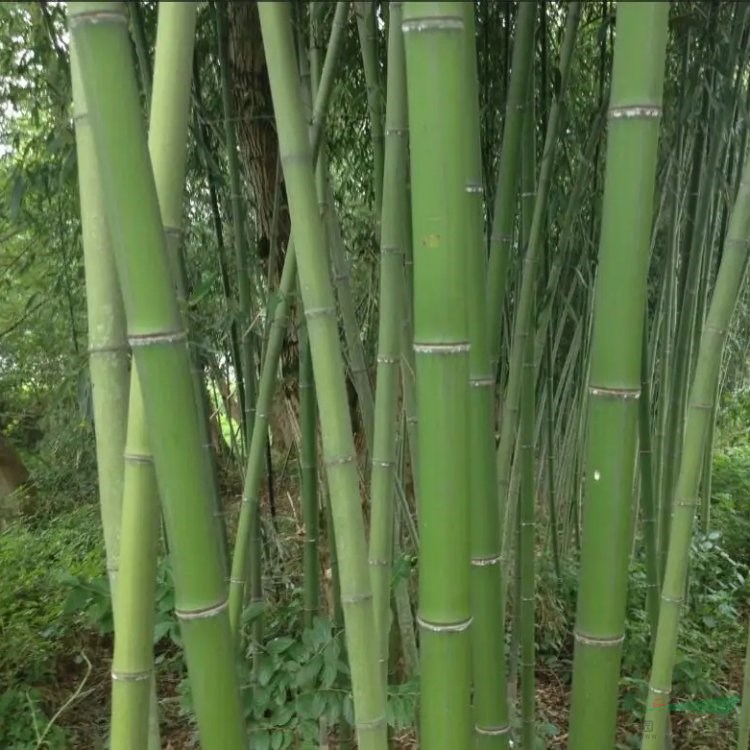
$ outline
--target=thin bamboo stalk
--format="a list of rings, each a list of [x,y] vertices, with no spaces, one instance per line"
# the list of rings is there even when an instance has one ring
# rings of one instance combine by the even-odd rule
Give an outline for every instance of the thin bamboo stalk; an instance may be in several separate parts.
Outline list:
[[[731,214],[718,273],[697,355],[695,372],[691,386],[680,467],[674,492],[673,514],[662,591],[658,625],[653,657],[648,700],[645,718],[650,731],[644,732],[641,746],[643,750],[661,750],[668,712],[664,708],[670,692],[691,537],[701,471],[721,366],[721,360],[728,329],[746,271],[749,245],[746,238],[750,235],[750,157],[746,153],[741,182]]]
[[[237,634],[247,575],[247,559],[252,539],[257,536],[257,520],[258,489],[260,484],[264,453],[268,438],[268,416],[275,383],[279,357],[281,353],[288,317],[290,298],[294,290],[297,265],[292,231],[283,266],[277,303],[270,328],[269,339],[261,370],[253,434],[247,461],[236,540],[232,558],[229,599],[230,621],[233,633]],[[324,119],[330,97],[338,55],[341,49],[342,29],[341,24],[333,24],[331,31],[328,47],[314,105],[311,130],[312,156],[316,160],[320,144]]]
[[[359,484],[354,443],[348,413],[342,356],[339,343],[333,291],[329,277],[324,227],[318,211],[310,145],[301,100],[298,95],[298,77],[288,3],[259,3],[260,20],[278,132],[281,158],[292,222],[304,244],[298,244],[299,277],[310,341],[324,452],[340,568],[341,600],[346,626],[347,648],[352,679],[355,719],[360,750],[384,750],[388,742],[384,698],[380,685],[371,590],[367,565],[366,541],[359,499]]]
[[[383,688],[386,689],[390,622],[390,589],[393,552],[394,503],[397,451],[396,440],[397,430],[400,351],[400,326],[402,295],[402,272],[406,201],[407,138],[406,123],[406,91],[403,37],[401,29],[402,9],[400,3],[392,3],[388,43],[388,71],[386,112],[383,211],[381,230],[380,293],[376,392],[370,492],[371,514],[369,549],[369,560]]]

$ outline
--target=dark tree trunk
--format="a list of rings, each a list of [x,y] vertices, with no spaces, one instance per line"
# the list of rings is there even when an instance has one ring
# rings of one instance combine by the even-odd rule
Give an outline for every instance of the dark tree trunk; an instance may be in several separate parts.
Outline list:
[[[228,5],[229,31],[229,51],[232,80],[232,92],[241,162],[250,189],[257,229],[258,256],[265,261],[269,256],[273,227],[274,199],[277,177],[278,143],[274,122],[270,87],[262,41],[257,3],[232,1]],[[280,206],[276,232],[277,244],[271,256],[277,258],[269,275],[275,279],[279,272],[290,230],[290,223],[283,186],[282,177]]]

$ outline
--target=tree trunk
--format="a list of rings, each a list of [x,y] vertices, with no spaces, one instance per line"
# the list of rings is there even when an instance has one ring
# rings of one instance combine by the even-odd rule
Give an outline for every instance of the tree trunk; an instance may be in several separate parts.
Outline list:
[[[229,52],[232,81],[232,92],[241,160],[245,176],[248,181],[255,210],[258,256],[264,260],[268,259],[273,231],[274,196],[277,177],[278,143],[274,122],[269,82],[256,2],[230,2],[228,6],[229,28]],[[290,230],[290,225],[283,182],[281,177],[281,198],[276,230],[277,251],[269,255],[276,259],[274,269],[269,269],[272,279],[280,269]]]

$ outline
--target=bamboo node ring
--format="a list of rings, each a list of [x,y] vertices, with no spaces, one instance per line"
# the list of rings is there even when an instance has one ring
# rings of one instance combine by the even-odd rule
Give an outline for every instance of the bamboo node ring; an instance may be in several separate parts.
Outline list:
[[[480,388],[481,387],[492,387],[495,383],[495,379],[491,377],[484,377],[480,378],[470,378],[469,383],[470,387]]]
[[[495,565],[500,563],[502,559],[502,555],[500,554],[484,557],[475,557],[471,559],[471,565],[475,567],[482,567]]]
[[[386,717],[387,716],[383,715],[375,719],[369,721],[359,722],[355,725],[358,730],[365,730],[377,728],[383,725],[386,721]]]
[[[414,343],[413,348],[414,352],[420,354],[426,354],[447,355],[468,353],[470,347],[468,342],[462,342],[453,344],[446,343],[444,344],[426,344]]]
[[[371,464],[378,467],[385,468],[390,468],[395,466],[395,461],[389,460],[372,459]]]
[[[375,361],[379,364],[396,364],[400,361],[400,357],[378,356]]]
[[[336,457],[323,461],[325,465],[331,467],[353,462],[355,459],[355,455],[350,455],[346,456]]]
[[[421,18],[409,19],[402,22],[402,32],[406,33],[415,32],[420,32],[433,30],[456,31],[460,31],[464,29],[464,24],[462,19],[457,17],[429,17],[427,18]]]
[[[610,118],[617,119],[652,118],[659,118],[662,113],[662,107],[653,105],[629,105],[631,106],[614,107],[609,110],[608,115]]]
[[[483,185],[476,183],[468,183],[465,188],[465,192],[473,194],[483,194],[484,190]]]
[[[113,681],[128,682],[139,682],[147,680],[151,678],[152,672],[150,671],[136,672],[131,673],[125,672],[121,672],[111,671],[111,677]]]
[[[182,621],[188,621],[202,619],[206,619],[217,615],[221,613],[227,608],[228,601],[225,597],[222,601],[207,608],[195,610],[180,610],[175,607],[175,613],[178,619]]]
[[[382,245],[381,248],[381,254],[386,254],[403,255],[403,248],[397,245]]]
[[[652,686],[648,686],[650,691],[659,695],[669,695],[671,692],[671,688],[667,689],[660,689]]]
[[[466,620],[455,623],[448,623],[442,624],[430,622],[417,615],[417,621],[420,627],[426,630],[437,633],[458,633],[466,631],[471,625],[473,621],[473,617],[470,617]]]
[[[484,727],[479,725],[475,725],[474,729],[476,733],[487,736],[502,736],[507,734],[510,730],[510,726],[506,724],[506,725],[494,727]]]
[[[342,597],[341,599],[342,603],[347,604],[355,604],[364,602],[372,599],[372,592],[364,592],[366,593],[356,594],[349,597]]]
[[[245,580],[241,578],[233,577],[228,578],[230,584],[237,585],[243,585],[245,584]]]
[[[387,560],[381,559],[370,559],[368,562],[370,566],[381,567],[385,567],[389,564]]]
[[[623,634],[619,636],[599,638],[585,635],[575,630],[574,634],[575,640],[580,643],[587,645],[603,647],[616,647],[624,643],[625,635]]]
[[[139,347],[183,342],[187,339],[185,331],[176,331],[171,332],[148,334],[134,334],[128,336],[128,340],[131,347]]]
[[[146,464],[153,463],[153,457],[148,454],[144,454],[132,453],[128,452],[123,455],[124,461],[131,463]]]
[[[641,391],[640,388],[633,389],[625,388],[611,388],[590,386],[588,390],[590,395],[595,396],[600,396],[605,398],[622,399],[639,399],[641,395]]]
[[[91,10],[70,16],[69,21],[69,26],[74,27],[80,25],[107,22],[114,22],[128,25],[128,19],[126,14],[109,10],[105,10],[89,11]]]
[[[305,309],[304,312],[305,317],[309,320],[318,317],[333,315],[335,314],[335,307],[323,307],[321,308],[313,308]]]
[[[683,601],[683,597],[673,597],[662,595],[661,600],[668,603],[677,604],[681,605]]]

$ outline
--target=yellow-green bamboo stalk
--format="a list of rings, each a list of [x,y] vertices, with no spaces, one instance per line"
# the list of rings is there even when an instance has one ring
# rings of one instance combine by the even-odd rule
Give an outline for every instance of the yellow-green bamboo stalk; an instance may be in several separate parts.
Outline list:
[[[398,415],[397,402],[399,386],[401,293],[406,201],[407,138],[406,123],[406,96],[401,3],[391,3],[391,24],[388,43],[388,72],[386,112],[383,211],[381,229],[380,295],[376,393],[370,500],[371,504],[371,524],[369,550],[370,575],[373,591],[379,653],[384,691],[386,687],[389,643],[391,565],[393,554],[394,501],[397,449],[396,442]]]
[[[414,270],[414,339],[419,427],[420,498],[419,601],[421,703],[419,726],[421,747],[425,750],[468,750],[472,739],[470,695],[471,669],[469,629],[471,625],[468,477],[469,338],[466,286],[467,273],[464,250],[467,211],[465,154],[462,144],[467,132],[464,122],[464,82],[465,26],[460,2],[409,2],[404,5],[403,24],[406,60],[411,169]]]
[[[621,650],[623,644],[632,512],[632,497],[638,427],[638,399],[640,395],[640,368],[659,129],[660,122],[669,6],[661,2],[619,3],[610,101],[603,211],[593,324],[588,400],[586,491],[583,515],[583,539],[577,613],[569,750],[611,747],[614,743]]]
[[[75,45],[70,50],[71,74],[78,167],[89,329],[89,346],[101,511],[112,605],[117,633],[118,614],[133,612],[126,593],[117,595],[121,584],[118,573],[122,564],[125,581],[132,580],[133,572],[129,563],[129,547],[131,516],[126,498],[130,494],[126,456],[130,451],[126,434],[132,421],[127,411],[135,406],[133,393],[128,399],[128,353],[124,308],[105,218],[97,160],[85,103]],[[145,681],[145,703],[134,710],[134,722],[143,729],[138,746],[157,750],[160,746],[157,702],[154,680]],[[153,591],[150,596],[147,575],[141,597],[153,612]],[[148,629],[147,644],[151,648],[153,626],[147,612],[146,625]],[[155,527],[158,535],[159,525],[157,494]],[[148,566],[148,554],[143,555]]]
[[[311,350],[323,445],[340,570],[341,597],[353,691],[355,722],[360,750],[386,750],[387,734],[384,696],[380,688],[375,631],[364,527],[359,500],[359,483],[354,444],[346,397],[343,362],[338,336],[334,295],[329,276],[325,231],[318,211],[311,149],[302,105],[288,2],[261,2],[258,6],[278,132],[282,167],[287,188],[287,196],[296,239],[300,282]]]
[[[465,106],[467,124],[465,156],[465,200],[467,204],[466,234],[470,384],[469,395],[469,483],[471,503],[471,542],[472,658],[474,738],[474,750],[506,750],[509,745],[510,728],[508,717],[504,639],[498,637],[498,628],[502,626],[502,572],[500,564],[500,525],[496,489],[494,397],[495,380],[490,361],[490,349],[487,338],[486,303],[487,259],[483,236],[483,197],[474,7],[473,3],[462,3],[465,28],[464,72]]]
[[[159,498],[156,476],[147,433],[141,387],[136,368],[131,370],[131,391],[126,451],[125,490],[123,505],[121,555],[122,571],[117,596],[123,603],[116,613],[113,666],[111,744],[113,750],[136,750],[143,747],[147,732],[149,685],[154,683],[153,666],[153,635],[157,553],[159,537]],[[184,301],[184,267],[181,257],[182,217],[193,45],[195,33],[196,3],[187,2],[159,6],[149,142],[156,186],[177,296]],[[198,406],[202,406],[202,387],[194,372],[194,387]],[[207,430],[205,413],[201,410],[201,424],[204,437]],[[204,458],[210,460],[204,440]]]
[[[242,502],[231,568],[229,610],[233,633],[237,634],[247,574],[247,558],[251,539],[256,536],[254,526],[257,520],[258,488],[261,477],[263,456],[268,437],[268,412],[270,408],[277,369],[287,323],[290,301],[294,291],[297,267],[292,228],[292,232],[285,257],[278,293],[278,302],[272,316],[268,343],[261,373],[255,419],[243,486]],[[333,23],[327,50],[314,103],[310,136],[313,162],[316,161],[321,141],[325,117],[332,90],[334,75],[343,37],[343,23]],[[337,8],[337,15],[342,14],[341,10]]]
[[[679,471],[673,497],[673,511],[665,571],[662,586],[658,625],[653,655],[648,699],[644,726],[648,727],[642,738],[642,750],[661,750],[666,729],[670,694],[681,610],[683,602],[694,516],[698,501],[700,477],[721,367],[722,354],[729,326],[745,274],[748,259],[750,228],[750,154],[746,153],[740,185],[730,217],[719,268],[696,359],[696,365],[689,396]]]
[[[180,623],[199,733],[204,750],[244,750],[247,744],[226,607],[227,603],[220,548],[214,529],[212,481],[203,449],[187,344],[168,263],[166,244],[141,112],[127,29],[124,2],[69,3],[70,28],[80,56],[80,67],[102,179],[103,193],[128,321],[128,332],[143,393],[148,433],[151,440],[174,573],[176,610]]]

